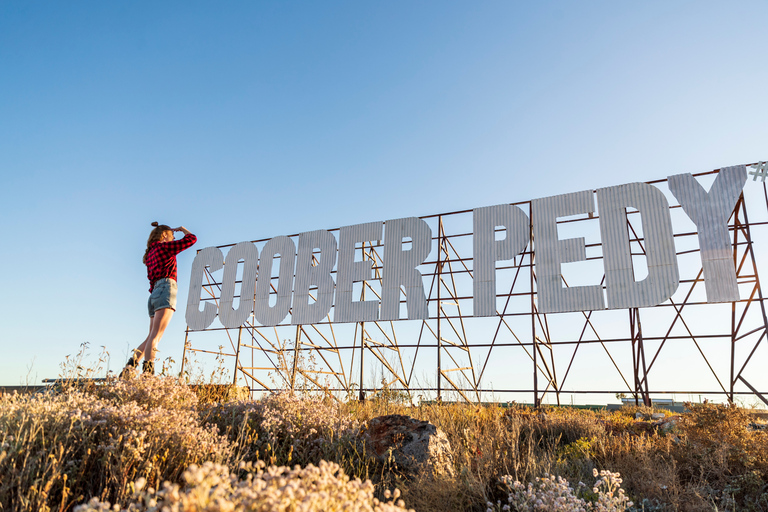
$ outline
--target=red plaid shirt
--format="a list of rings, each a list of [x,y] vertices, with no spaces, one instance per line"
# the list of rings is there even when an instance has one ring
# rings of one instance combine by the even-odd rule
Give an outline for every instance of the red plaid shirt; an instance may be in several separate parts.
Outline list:
[[[176,255],[182,251],[192,246],[197,240],[196,236],[190,233],[186,235],[181,239],[168,242],[155,242],[151,245],[146,257],[147,274],[150,284],[150,293],[154,288],[154,284],[158,279],[167,278],[177,279],[177,268]]]

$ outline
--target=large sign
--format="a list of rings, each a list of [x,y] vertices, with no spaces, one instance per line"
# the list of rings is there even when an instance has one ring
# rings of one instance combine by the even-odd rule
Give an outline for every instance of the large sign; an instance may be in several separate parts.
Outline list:
[[[760,285],[759,268],[768,253],[768,186],[746,187],[746,165],[693,174],[680,174],[647,183],[632,183],[506,204],[294,234],[201,249],[192,270],[183,361],[229,357],[234,361],[233,382],[245,382],[254,393],[277,389],[320,389],[337,397],[370,396],[383,388],[403,390],[412,399],[508,400],[605,403],[605,397],[628,393],[644,403],[678,394],[685,399],[758,399],[767,404],[768,310]],[[768,175],[765,163],[752,165],[755,181]]]
[[[680,281],[670,209],[666,195],[654,185],[639,182],[536,199],[530,202],[529,215],[513,203],[476,208],[472,213],[472,317],[496,316],[496,272],[498,263],[516,258],[530,245],[535,253],[538,313],[554,313],[651,307],[663,303],[675,293]],[[241,242],[231,247],[225,256],[217,246],[200,250],[193,263],[185,318],[190,330],[203,330],[211,326],[217,316],[225,328],[238,328],[252,315],[264,327],[280,325],[289,315],[292,326],[318,323],[332,313],[332,323],[401,320],[401,292],[405,294],[405,317],[410,320],[430,318],[420,266],[429,258],[433,248],[433,231],[425,220],[411,217],[341,227],[337,233],[320,229],[299,234],[296,242],[288,236],[273,237],[259,251],[253,242]],[[690,174],[673,175],[666,180],[670,191],[696,228],[707,303],[738,301],[739,294],[728,222],[747,178],[746,165],[722,168],[708,191]],[[573,216],[598,214],[605,283],[586,286],[563,286],[562,265],[587,260],[584,237],[560,239],[558,235],[558,219]],[[353,284],[375,279],[372,260],[356,260],[356,246],[383,240],[381,295],[370,300],[354,300]],[[627,226],[627,209],[640,214],[648,275],[636,281]],[[201,301],[205,275],[223,269],[219,303]],[[280,260],[276,286],[272,280],[274,261]],[[235,308],[237,283],[240,287],[239,300]],[[238,264],[242,262],[242,277],[238,280]]]

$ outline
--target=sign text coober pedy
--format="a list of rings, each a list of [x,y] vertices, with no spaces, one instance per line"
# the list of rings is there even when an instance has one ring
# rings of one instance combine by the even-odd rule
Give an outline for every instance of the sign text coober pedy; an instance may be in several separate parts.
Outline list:
[[[663,191],[649,184],[637,182],[531,200],[531,218],[516,205],[504,204],[473,209],[473,317],[496,315],[496,263],[520,255],[533,239],[537,277],[538,312],[545,313],[648,307],[663,303],[678,289],[679,277],[669,205]],[[427,260],[432,249],[432,230],[424,220],[413,217],[341,227],[337,239],[332,232],[321,230],[299,233],[297,243],[287,236],[275,236],[264,245],[260,254],[253,242],[241,242],[230,248],[226,256],[216,247],[203,248],[193,261],[185,321],[192,330],[205,330],[218,315],[223,327],[239,328],[252,313],[262,326],[278,326],[290,313],[293,325],[305,325],[320,322],[333,309],[333,323],[400,319],[400,288],[405,288],[407,319],[424,319],[429,316],[420,265]],[[708,192],[688,173],[668,177],[669,188],[697,229],[707,301],[713,303],[740,300],[727,224],[748,176],[744,165],[721,169]],[[561,264],[586,260],[585,238],[558,239],[557,218],[594,213],[597,205],[606,285],[563,287]],[[372,260],[355,261],[355,244],[384,240],[381,300],[353,300],[353,283],[374,279]],[[640,212],[649,274],[644,279],[635,281],[626,220],[627,207]],[[201,299],[204,271],[215,272],[224,268],[219,306]],[[279,257],[276,301],[270,305],[270,288],[273,262]],[[240,303],[234,308],[238,262],[243,262]],[[501,227],[506,237],[496,240],[496,233]],[[317,299],[310,302],[310,289]]]

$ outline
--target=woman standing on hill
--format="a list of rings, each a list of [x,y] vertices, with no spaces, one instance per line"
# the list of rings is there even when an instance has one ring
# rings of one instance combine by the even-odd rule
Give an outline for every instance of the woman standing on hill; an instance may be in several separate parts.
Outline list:
[[[147,274],[150,284],[149,290],[151,294],[148,301],[148,308],[150,319],[150,326],[149,335],[141,345],[135,350],[119,377],[130,376],[131,372],[137,369],[140,359],[144,357],[143,373],[154,375],[154,362],[157,346],[175,310],[177,289],[177,268],[176,255],[182,251],[192,246],[197,240],[196,236],[183,227],[173,228],[153,222],[154,228],[150,234],[143,260],[147,267]],[[178,240],[174,240],[174,232],[182,232],[185,236]]]

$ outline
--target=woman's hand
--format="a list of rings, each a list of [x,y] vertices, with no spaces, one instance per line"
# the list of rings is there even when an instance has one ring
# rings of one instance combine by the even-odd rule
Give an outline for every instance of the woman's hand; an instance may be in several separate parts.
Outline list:
[[[185,235],[190,234],[191,234],[185,227],[181,226],[180,227],[174,228],[173,231],[176,232],[181,232],[185,234]]]

